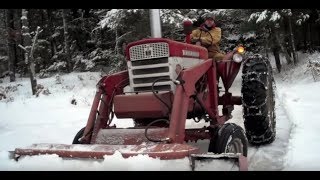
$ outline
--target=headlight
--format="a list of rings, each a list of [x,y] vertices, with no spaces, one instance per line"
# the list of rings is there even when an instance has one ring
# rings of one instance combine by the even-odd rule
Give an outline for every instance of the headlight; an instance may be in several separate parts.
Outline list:
[[[232,58],[233,58],[233,62],[234,60],[235,62],[240,63],[243,59],[242,55],[238,53],[235,53]]]

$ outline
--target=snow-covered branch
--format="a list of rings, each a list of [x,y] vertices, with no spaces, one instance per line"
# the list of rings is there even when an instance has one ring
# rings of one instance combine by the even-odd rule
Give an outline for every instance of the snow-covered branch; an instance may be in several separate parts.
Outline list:
[[[30,55],[30,57],[34,58],[33,55],[34,55],[35,47],[35,46],[37,42],[39,33],[41,33],[43,31],[38,25],[36,32],[36,33],[33,40],[33,44],[31,48]]]
[[[26,52],[27,52],[27,49],[23,46],[20,44],[17,46],[19,47]]]

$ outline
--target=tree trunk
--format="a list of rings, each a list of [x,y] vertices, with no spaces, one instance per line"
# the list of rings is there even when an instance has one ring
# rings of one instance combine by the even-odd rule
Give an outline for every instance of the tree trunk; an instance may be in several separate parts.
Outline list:
[[[271,27],[270,30],[270,34],[271,40],[270,42],[272,51],[275,58],[275,61],[278,72],[281,73],[281,67],[282,69],[280,57],[280,52],[281,46],[280,48],[279,43],[277,39],[276,34],[274,27]]]
[[[8,35],[7,35],[8,53],[9,58],[8,63],[8,69],[10,73],[10,82],[16,81],[15,80],[15,71],[16,53],[16,47],[15,42],[14,40],[16,36],[16,32],[14,30],[14,9],[7,9],[6,16],[7,31]]]
[[[291,18],[289,15],[288,19],[289,29],[290,34],[291,50],[293,57],[293,61],[295,65],[298,61],[296,52],[295,45],[294,37],[292,27]]]
[[[286,49],[281,42],[279,36],[277,32],[275,32],[275,36],[277,44],[278,44],[285,56],[287,63],[287,64],[291,64],[292,62],[292,60]]]
[[[280,59],[280,55],[279,52],[280,52],[279,48],[273,48],[273,54],[275,58],[276,66],[279,73],[281,73],[281,68],[282,68]]]
[[[25,60],[27,65],[28,63],[30,79],[31,83],[32,93],[34,96],[36,93],[37,80],[35,78],[35,68],[33,56],[33,52],[31,51],[35,50],[31,48],[32,40],[31,41],[31,36],[29,32],[29,25],[27,17],[28,12],[26,9],[22,9],[22,18],[21,16],[22,23],[22,27],[23,39],[25,50]]]
[[[70,74],[71,70],[71,65],[70,60],[71,62],[70,46],[69,41],[68,28],[67,13],[67,9],[63,9],[62,12],[63,21],[64,31],[64,37],[65,49],[67,68],[67,70]]]
[[[43,11],[46,12],[48,24],[48,28],[51,33],[53,33],[52,36],[55,32],[53,24],[53,21],[52,16],[53,18],[52,11],[51,9],[47,9]],[[57,44],[55,38],[56,37],[50,37],[52,38],[48,38],[50,39],[51,49],[52,49],[51,52],[52,52],[51,55],[54,56],[57,52]]]
[[[115,36],[116,34],[115,41],[115,46],[114,50],[116,55],[118,54],[118,38],[119,40],[118,36],[119,37],[117,28],[115,28]]]
[[[308,21],[307,20],[305,34],[306,38],[305,43],[305,49],[307,52],[311,52],[311,33],[310,35],[311,23]]]
[[[16,66],[17,69],[21,70],[21,77],[27,73],[28,72],[23,72],[23,71],[25,67],[23,61],[24,63],[24,54],[23,50],[18,47],[19,44],[23,44],[23,40],[21,31],[22,25],[21,18],[22,14],[21,9],[20,9],[16,11],[17,13],[16,21],[14,22],[17,22],[16,27],[18,31],[19,34],[17,35],[16,48],[17,53]],[[21,66],[22,64],[22,68]]]
[[[319,25],[317,29],[319,30],[315,31],[318,33],[318,42],[317,46],[320,47],[320,27]],[[320,49],[319,48],[319,50],[320,50]]]

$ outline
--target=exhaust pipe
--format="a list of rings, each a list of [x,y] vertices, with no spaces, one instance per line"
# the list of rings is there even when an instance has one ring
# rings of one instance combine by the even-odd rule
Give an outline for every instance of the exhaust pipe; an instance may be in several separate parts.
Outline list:
[[[160,14],[160,10],[158,9],[150,9],[149,11],[150,15],[150,19],[151,33],[151,37],[154,38],[161,38],[162,36],[161,27]]]

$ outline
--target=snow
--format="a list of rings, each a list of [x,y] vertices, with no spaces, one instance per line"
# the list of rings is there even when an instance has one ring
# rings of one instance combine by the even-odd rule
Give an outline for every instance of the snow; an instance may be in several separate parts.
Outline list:
[[[51,66],[47,68],[47,71],[56,71],[62,67],[66,67],[67,63],[65,61],[62,61],[58,62],[54,62]]]
[[[103,28],[108,27],[113,29],[114,28],[117,26],[117,19],[118,19],[122,17],[121,15],[123,10],[117,9],[111,9],[111,10],[107,12],[105,16],[99,23],[102,29]]]
[[[248,22],[252,21],[258,17],[259,15],[259,13],[252,13],[249,18],[248,21]]]
[[[242,36],[244,40],[248,40],[249,39],[257,37],[256,36],[255,32],[246,32],[248,33],[244,33]]]
[[[268,10],[265,10],[262,12],[261,13],[256,21],[256,23],[258,23],[266,19],[267,17]]]
[[[22,15],[24,16],[21,16],[21,20],[26,20],[27,19],[26,15]]]
[[[60,32],[56,32],[50,37],[54,38],[58,37],[60,34]]]
[[[310,16],[308,14],[304,14],[302,12],[299,18],[296,22],[297,25],[301,25],[302,23],[303,22],[304,22],[309,19]]]
[[[276,11],[274,13],[273,11],[272,17],[271,15],[270,21],[273,21],[274,22],[280,19],[281,18],[280,14]]]
[[[25,147],[37,143],[71,144],[75,134],[86,124],[95,92],[95,86],[100,78],[100,73],[87,72],[85,73],[73,73],[65,75],[59,75],[62,83],[56,83],[56,76],[43,79],[38,79],[38,83],[49,89],[52,94],[46,95],[41,94],[37,97],[31,96],[30,78],[17,78],[17,82],[10,83],[7,76],[0,85],[4,89],[9,86],[16,87],[16,91],[10,91],[9,95],[14,98],[13,101],[0,100],[0,170],[45,171],[72,171],[76,170],[103,171],[108,170],[123,171],[190,171],[189,158],[174,160],[162,160],[141,155],[124,159],[119,151],[110,156],[106,156],[101,160],[62,159],[56,155],[48,155],[28,156],[20,158],[18,162],[8,158],[9,152],[18,147]],[[296,67],[283,64],[283,72],[280,74],[275,71],[274,58],[270,56],[273,67],[277,87],[276,96],[277,135],[275,141],[271,144],[257,147],[249,146],[248,153],[249,171],[266,170],[320,170],[320,156],[317,150],[320,146],[318,131],[320,123],[317,119],[320,115],[319,108],[320,94],[315,92],[320,92],[320,82],[314,82],[311,73],[306,66],[309,59],[313,60],[319,58],[319,53],[311,54],[298,53],[299,63]],[[196,170],[212,171],[229,169],[237,170],[233,164],[219,160],[211,162],[197,162]],[[230,121],[238,124],[243,127],[243,123],[241,106],[235,106],[233,117]],[[124,128],[134,126],[131,119],[116,119],[111,123]],[[230,91],[235,95],[240,95],[241,74],[239,74]],[[187,120],[186,128],[201,128],[209,123],[196,123],[192,120]],[[198,144],[203,152],[208,148],[208,141],[199,141]],[[77,105],[70,104],[72,99],[77,99]],[[75,147],[82,149],[87,147]],[[280,58],[285,61],[284,57]]]
[[[289,151],[287,155],[288,160],[286,170],[319,170],[319,164],[314,162],[320,162],[320,157],[315,150],[320,148],[320,139],[318,130],[320,129],[319,114],[319,106],[317,106],[316,102],[320,102],[320,96],[314,94],[320,90],[320,82],[315,83],[300,85],[296,85],[287,89],[287,88],[280,92],[282,98],[281,100],[288,110],[290,115],[290,119],[293,123],[293,127],[289,142]]]
[[[292,16],[292,12],[291,9],[283,9],[282,12],[283,13],[288,16]]]
[[[106,15],[102,18],[98,24],[99,24],[102,29],[106,27],[113,29],[118,27],[119,25],[118,21],[119,22],[126,14],[124,13],[129,12],[137,13],[143,9],[112,9],[108,11],[107,11]]]
[[[8,56],[1,56],[0,54],[0,62],[3,61],[8,60]]]
[[[228,40],[238,41],[239,40],[241,36],[239,35],[231,34],[227,37],[225,38]]]

